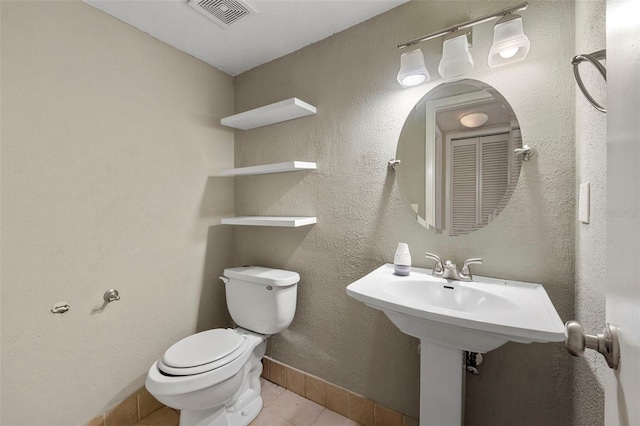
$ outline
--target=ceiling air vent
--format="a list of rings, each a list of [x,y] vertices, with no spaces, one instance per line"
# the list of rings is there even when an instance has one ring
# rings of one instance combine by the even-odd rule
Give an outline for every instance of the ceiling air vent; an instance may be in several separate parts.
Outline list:
[[[258,11],[243,0],[188,0],[187,4],[225,29],[247,16]]]

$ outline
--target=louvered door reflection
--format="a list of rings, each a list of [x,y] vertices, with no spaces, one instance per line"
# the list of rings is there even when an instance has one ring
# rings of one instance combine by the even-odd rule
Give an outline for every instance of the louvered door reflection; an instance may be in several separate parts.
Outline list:
[[[509,140],[508,135],[496,135],[480,138],[481,160],[481,185],[480,192],[481,196],[480,201],[481,224],[486,224],[492,221],[499,213],[498,208],[508,187],[509,181]]]
[[[450,190],[449,196],[450,200],[450,235],[462,235],[476,230],[491,222],[504,207],[505,193],[509,191],[511,181],[509,164],[510,154],[509,133],[474,138],[460,139],[451,141],[449,168]]]
[[[451,175],[451,235],[458,235],[470,232],[475,229],[478,223],[478,151],[477,137],[470,140],[452,141]]]

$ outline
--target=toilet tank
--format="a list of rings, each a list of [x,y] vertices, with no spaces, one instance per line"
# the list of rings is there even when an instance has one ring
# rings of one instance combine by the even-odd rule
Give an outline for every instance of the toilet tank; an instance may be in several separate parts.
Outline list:
[[[234,322],[241,327],[262,334],[271,334],[278,333],[287,328],[291,323],[295,314],[297,294],[297,285],[300,279],[299,274],[291,271],[252,266],[230,268],[224,269],[224,278],[221,277],[225,283],[227,306]]]

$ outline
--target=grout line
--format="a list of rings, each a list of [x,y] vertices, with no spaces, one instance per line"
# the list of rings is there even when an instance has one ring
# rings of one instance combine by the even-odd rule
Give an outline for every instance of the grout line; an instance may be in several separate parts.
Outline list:
[[[384,414],[385,421],[392,417],[395,425],[418,425],[418,421],[410,417],[376,403],[365,397],[300,370],[274,360],[265,356],[262,361],[265,366],[263,370],[262,378],[276,385],[329,410],[355,421],[362,420],[363,416],[367,419],[366,426],[377,424],[382,424],[382,415],[378,420],[376,415],[378,411]],[[101,419],[104,426],[108,414],[114,411],[134,396],[137,400],[135,405],[137,422],[141,421],[140,394],[143,390],[138,390],[132,395],[107,411],[96,416],[87,423]],[[344,395],[342,403],[346,405],[346,412],[337,411],[328,406],[327,389],[328,385],[334,388]],[[307,382],[321,383],[321,390],[313,389],[322,395],[319,401],[311,399],[307,389]],[[349,403],[350,398],[355,401],[364,400],[364,404],[371,407],[371,413],[363,412],[361,407],[355,408]],[[274,365],[282,375],[278,379],[284,382],[284,386],[273,380]],[[275,399],[270,402],[269,406],[285,393],[281,392]],[[281,416],[265,406],[271,413]],[[322,412],[313,420],[315,422]],[[352,408],[356,411],[351,412]],[[179,410],[175,410],[179,414]]]
[[[267,365],[268,375],[262,377],[278,386],[283,387],[296,394],[354,421],[365,420],[364,424],[368,426],[376,424],[385,424],[390,421],[398,425],[418,425],[418,421],[406,415],[379,404],[361,395],[355,393],[300,370],[287,365],[265,356],[262,361]],[[346,405],[346,413],[336,411],[329,407],[328,404],[326,391],[327,385],[332,387],[338,389],[341,394],[346,394],[346,400],[342,403]],[[323,384],[324,392],[324,404],[307,397],[306,383],[308,377]],[[293,391],[290,386],[297,388],[299,384],[289,383],[289,371],[295,372],[292,377],[296,374],[303,374],[303,394]],[[284,373],[284,386],[272,380],[271,373],[274,372],[274,365],[280,366]],[[353,403],[349,402],[353,399]],[[361,406],[365,406],[364,410]]]
[[[139,422],[141,419],[141,403],[140,399],[141,399],[140,395],[140,391],[139,390],[136,394],[137,415],[137,421]]]

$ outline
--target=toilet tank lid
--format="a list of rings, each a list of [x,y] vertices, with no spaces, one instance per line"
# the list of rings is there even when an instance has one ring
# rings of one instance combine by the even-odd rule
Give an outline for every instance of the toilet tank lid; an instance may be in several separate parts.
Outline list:
[[[267,285],[278,286],[287,286],[299,283],[300,277],[298,273],[291,271],[276,269],[254,266],[243,266],[245,267],[230,268],[224,269],[224,276],[231,279],[240,279],[246,281]]]

